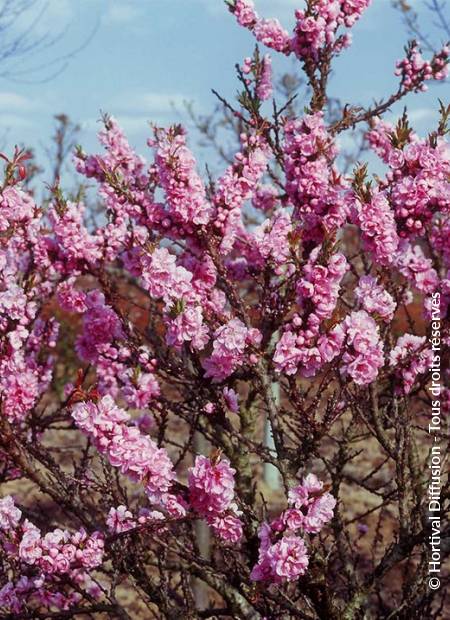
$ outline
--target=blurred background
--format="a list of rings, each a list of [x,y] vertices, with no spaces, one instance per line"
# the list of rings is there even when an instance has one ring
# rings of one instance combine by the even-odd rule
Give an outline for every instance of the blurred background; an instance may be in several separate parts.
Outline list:
[[[33,148],[44,176],[51,171],[54,153],[48,157],[50,139],[55,129],[55,114],[66,114],[79,128],[76,139],[88,152],[96,148],[96,134],[101,111],[114,114],[125,130],[131,142],[143,155],[147,154],[146,140],[150,133],[148,121],[161,125],[182,121],[191,129],[191,144],[203,165],[211,154],[199,144],[200,137],[185,109],[188,102],[197,115],[208,115],[217,103],[211,88],[231,100],[237,91],[234,66],[253,52],[254,40],[251,34],[238,26],[222,0],[0,0],[0,147],[10,153],[16,143]],[[367,105],[396,91],[398,80],[394,74],[396,60],[403,57],[405,44],[418,25],[426,47],[437,47],[448,38],[449,0],[395,0],[373,0],[372,5],[353,30],[353,45],[336,60],[329,94],[343,101]],[[406,104],[415,127],[421,134],[434,127],[438,114],[438,98],[448,101],[449,85],[432,84],[428,92],[407,97],[393,109],[394,116],[400,114]],[[302,6],[302,0],[256,0],[256,8],[263,17],[277,17],[289,32],[295,24],[294,10]],[[300,74],[298,62],[272,54],[276,76],[287,72]],[[301,83],[298,87],[300,99],[303,93]]]

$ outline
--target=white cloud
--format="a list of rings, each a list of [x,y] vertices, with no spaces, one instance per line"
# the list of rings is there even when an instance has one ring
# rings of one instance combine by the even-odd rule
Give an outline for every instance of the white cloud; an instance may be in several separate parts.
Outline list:
[[[31,101],[25,97],[16,93],[12,92],[0,92],[0,110],[2,111],[6,110],[13,111],[25,111],[30,109],[35,108],[35,103]]]
[[[29,118],[18,115],[11,113],[4,114],[2,113],[0,121],[1,121],[1,127],[0,131],[4,130],[15,129],[29,129],[35,127],[35,123]]]
[[[182,110],[184,107],[184,102],[192,99],[180,93],[168,93],[145,92],[132,95],[134,96],[121,97],[112,102],[112,108],[128,112],[133,112],[151,115],[165,115],[173,110],[174,108]]]
[[[117,3],[111,3],[104,17],[105,22],[117,24],[129,23],[133,22],[140,16],[141,12],[138,7],[133,4],[127,3],[115,4]]]

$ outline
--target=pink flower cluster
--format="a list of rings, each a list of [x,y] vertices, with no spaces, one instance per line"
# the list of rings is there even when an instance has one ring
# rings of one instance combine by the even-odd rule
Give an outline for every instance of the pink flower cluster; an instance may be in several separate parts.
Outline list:
[[[242,538],[242,524],[237,516],[239,512],[234,500],[234,476],[236,472],[230,465],[229,460],[222,458],[217,463],[206,457],[201,455],[196,457],[194,465],[189,471],[189,498],[190,504],[195,511],[207,521],[217,535],[224,540],[235,543]]]
[[[245,80],[247,87],[252,84],[251,74],[253,74],[255,86],[255,95],[262,101],[269,99],[272,95],[273,88],[272,85],[272,63],[270,55],[266,54],[260,61],[258,57],[253,58],[249,57],[246,57],[241,68],[243,74],[248,76]]]
[[[274,543],[271,537],[272,532],[270,528],[267,524],[263,524],[260,528],[259,533],[260,543],[258,563],[253,568],[250,576],[253,581],[267,581],[273,583],[279,583],[295,581],[306,572],[309,562],[306,545],[302,538],[293,534],[288,534],[283,536]]]
[[[52,261],[53,267],[63,274],[72,274],[78,270],[83,272],[85,263],[92,266],[96,265],[101,257],[101,238],[88,232],[83,219],[85,208],[82,203],[67,202],[64,206],[54,207],[49,214],[52,229],[53,237],[48,239],[49,251],[56,255]]]
[[[277,19],[266,19],[260,18],[255,10],[253,0],[234,0],[234,4],[230,4],[230,10],[235,16],[240,25],[251,30],[258,41],[262,43],[268,47],[285,54],[290,54],[290,42],[289,35],[282,27]]]
[[[304,275],[297,284],[296,291],[298,296],[297,300],[300,307],[305,306],[310,303],[312,309],[308,316],[306,337],[311,337],[318,334],[320,324],[326,319],[331,318],[338,299],[341,282],[349,267],[345,256],[339,252],[332,255],[326,265],[318,264],[319,250],[317,247],[312,253],[308,262],[304,268]]]
[[[378,375],[379,370],[384,364],[383,344],[380,338],[379,328],[373,318],[365,310],[353,311],[346,317],[343,322],[335,326],[329,333],[322,336],[319,340],[318,347],[325,361],[330,362],[341,353],[342,357],[340,371],[343,376],[349,376],[357,385],[367,385],[373,382]]]
[[[2,404],[2,412],[9,421],[22,424],[51,383],[54,359],[49,350],[55,348],[58,332],[58,325],[54,318],[45,321],[40,314],[42,304],[53,292],[55,287],[54,272],[48,257],[46,241],[41,231],[43,225],[42,210],[38,209],[31,196],[16,186],[5,186],[0,193],[0,397]],[[7,467],[12,474],[15,469]]]
[[[447,144],[440,138],[434,147],[424,141],[417,141],[407,146],[397,154],[394,163],[392,151],[389,158],[389,164],[392,170],[390,177],[392,178],[390,197],[398,224],[400,236],[405,237],[424,236],[426,227],[436,212],[446,213],[450,212],[450,158]]]
[[[266,581],[274,583],[281,583],[287,581],[295,581],[306,572],[309,561],[305,542],[296,532],[301,531],[313,534],[320,532],[324,525],[332,519],[336,501],[333,496],[324,489],[323,484],[314,474],[310,474],[303,479],[302,484],[290,490],[288,496],[288,508],[277,518],[269,524],[265,522],[259,529],[260,546],[258,563],[252,568],[251,579],[255,581]]]
[[[259,259],[260,267],[270,261],[275,266],[275,273],[281,273],[287,270],[289,271],[292,265],[289,266],[290,250],[289,236],[292,231],[292,225],[289,213],[283,211],[279,211],[271,217],[267,219],[255,229],[252,237],[259,255]]]
[[[254,193],[252,199],[252,206],[256,209],[258,209],[264,212],[268,212],[275,208],[277,203],[278,193],[276,187],[270,184],[260,184]]]
[[[324,525],[332,519],[334,508],[336,504],[335,498],[328,492],[324,488],[323,482],[318,479],[314,474],[308,474],[303,480],[302,484],[290,490],[288,496],[288,501],[291,507],[282,514],[280,523],[286,528],[290,530],[294,530],[301,529],[307,533],[314,534],[320,532]]]
[[[128,413],[116,406],[114,402],[110,396],[104,396],[98,403],[86,402],[76,404],[72,409],[72,416],[79,429],[88,435],[94,443],[99,452],[105,455],[111,464],[134,481],[142,483],[151,502],[160,505],[171,508],[175,513],[184,514],[184,509],[181,505],[177,507],[172,504],[173,497],[169,493],[172,482],[175,478],[173,466],[165,449],[159,448],[151,438],[142,434],[138,427],[129,425],[130,417]]]
[[[390,352],[389,361],[391,366],[396,369],[396,375],[399,380],[400,384],[396,389],[397,393],[404,394],[408,394],[411,390],[418,375],[428,372],[433,361],[433,354],[431,349],[425,347],[426,340],[425,336],[421,337],[410,334],[405,334],[399,337],[395,346]]]
[[[393,148],[393,136],[395,132],[395,128],[392,124],[380,119],[375,118],[373,121],[371,129],[365,134],[371,149],[386,163],[392,162],[394,168],[399,157],[401,158],[401,149]],[[414,139],[416,134],[410,134],[410,139]]]
[[[66,612],[81,602],[84,593],[94,601],[102,598],[103,593],[96,580],[93,580],[87,572],[78,568],[70,572],[70,583],[66,575],[63,575],[66,583],[62,584],[62,580],[56,573],[52,576],[42,574],[36,575],[22,575],[16,580],[10,579],[0,590],[0,608],[9,614],[15,614],[15,617],[24,617],[33,609],[43,609],[62,610]]]
[[[67,573],[76,568],[91,570],[101,564],[103,556],[104,541],[102,536],[99,532],[95,532],[90,536],[82,529],[72,534],[65,530],[56,529],[42,536],[40,530],[28,520],[21,522],[22,512],[16,507],[11,496],[7,496],[0,500],[0,531],[2,544],[7,553],[15,555],[22,561],[29,565],[35,566],[46,574],[61,573]]]
[[[75,348],[81,359],[95,365],[97,375],[99,392],[103,394],[109,393],[114,396],[121,394],[129,406],[139,409],[146,407],[150,401],[159,395],[160,391],[158,382],[154,374],[155,363],[143,346],[137,352],[124,345],[118,343],[124,339],[124,334],[119,316],[106,302],[103,294],[98,289],[88,293],[75,289],[73,280],[69,280],[58,287],[58,299],[61,306],[68,311],[75,311],[83,314],[82,332],[76,339]],[[67,385],[66,390],[70,393],[71,386]]]
[[[199,302],[205,302],[208,294],[213,294],[210,288],[208,293],[203,289],[201,281],[204,277],[210,279],[209,284],[213,284],[215,280],[215,268],[212,274],[206,274],[207,262],[203,268],[203,272],[197,271],[198,278],[194,279],[192,271],[177,263],[177,258],[165,248],[157,248],[150,256],[146,255],[141,256],[142,276],[145,287],[154,299],[162,299],[165,303],[166,314],[165,318],[168,328],[166,339],[168,344],[179,348],[185,343],[190,342],[193,348],[199,350],[204,348],[209,339],[209,330],[203,322],[203,311]],[[191,261],[191,265],[195,270],[196,265]]]
[[[412,238],[425,235],[426,228],[436,213],[448,213],[450,209],[450,160],[448,145],[442,137],[437,137],[433,144],[428,140],[421,140],[413,132],[409,133],[407,143],[401,148],[394,146],[396,131],[392,126],[379,122],[367,135],[372,147],[389,167],[389,171],[383,185],[390,188],[388,197],[393,207],[400,237]]]
[[[33,221],[35,217],[36,207],[32,197],[18,187],[6,187],[2,192],[0,198],[0,230],[7,231],[12,223],[22,224]]]
[[[137,517],[124,505],[121,505],[116,508],[111,508],[108,514],[106,522],[108,528],[111,533],[116,534],[128,531],[135,528],[164,520],[164,514],[159,511],[153,510],[149,510],[145,508],[141,508]],[[162,530],[162,528],[157,529]]]
[[[215,381],[221,381],[231,375],[238,367],[247,362],[252,363],[258,361],[254,354],[246,355],[246,349],[250,346],[256,346],[260,343],[261,337],[261,333],[255,328],[247,328],[240,319],[231,319],[224,325],[218,328],[214,333],[213,350],[210,356],[204,359],[202,363],[205,370],[206,370],[205,377],[210,377]]]
[[[93,596],[99,593],[92,587],[88,572],[101,565],[103,560],[104,544],[103,536],[98,532],[88,535],[84,529],[71,533],[66,530],[56,529],[42,536],[40,530],[27,519],[22,521],[22,513],[15,505],[11,495],[0,499],[0,542],[4,555],[15,567],[20,568],[23,573],[16,584],[10,581],[0,591],[0,606],[19,613],[29,597],[36,597],[42,605],[48,603],[61,609],[69,607],[81,597],[79,593],[64,594],[60,591],[62,587],[59,579],[63,574],[73,583],[90,588]]]
[[[160,186],[164,189],[168,208],[166,215],[168,220],[165,224],[169,228],[171,220],[187,226],[186,233],[192,224],[199,226],[207,224],[211,215],[211,207],[207,201],[204,185],[196,169],[195,159],[186,145],[186,137],[185,130],[180,126],[175,126],[167,130],[155,129],[155,139],[149,143],[155,147],[155,165]]]
[[[135,366],[134,369],[122,367],[118,378],[122,381],[121,393],[129,407],[137,409],[144,409],[155,399],[160,395],[160,386],[153,372],[154,364],[152,360],[148,361],[148,356],[145,352],[141,352],[139,359],[139,366]],[[142,366],[148,370],[148,373],[141,370]]]
[[[6,496],[0,500],[0,530],[4,533],[8,533],[15,530],[19,524],[21,519],[22,515],[21,511],[15,505],[13,498],[10,496]]]
[[[309,3],[307,11],[297,10],[295,14],[297,21],[291,46],[297,57],[303,60],[312,59],[318,61],[321,49],[329,46],[337,53],[350,44],[351,40],[349,35],[336,36],[336,32],[341,26],[349,28],[353,26],[370,4],[370,0],[318,0],[317,2]]]
[[[60,283],[57,289],[57,299],[61,308],[67,312],[84,313],[87,309],[87,297],[85,293],[75,287],[75,282],[76,278],[72,277]]]
[[[448,241],[450,237],[450,214],[448,215],[443,215],[440,217],[435,219],[431,228],[430,235],[430,239],[432,246],[442,257],[445,266],[450,268],[450,245]]]
[[[220,246],[221,253],[225,255],[232,250],[237,237],[240,233],[245,237],[241,216],[241,210],[245,201],[251,198],[253,193],[266,170],[268,157],[268,146],[262,137],[242,134],[241,138],[242,150],[236,154],[233,164],[229,166],[225,173],[219,180],[217,184],[217,190],[214,195],[213,200],[216,209],[214,224],[218,235],[222,238]]]
[[[362,203],[358,200],[355,201],[355,211],[354,218],[356,222],[360,227],[363,241],[368,251],[372,252],[375,259],[381,265],[386,266],[393,263],[399,244],[399,239],[394,214],[387,198],[383,192],[375,190],[372,195],[369,203]]]
[[[127,182],[132,184],[133,189],[144,188],[148,183],[148,176],[145,171],[145,161],[136,155],[130,146],[122,130],[113,116],[103,116],[104,127],[98,134],[99,140],[107,152],[103,155],[92,155],[88,156],[78,149],[75,155],[75,162],[78,172],[89,178],[94,178],[103,183],[106,179],[107,175],[114,171],[120,174]],[[108,207],[114,208],[112,200]],[[108,197],[107,191],[103,196]]]
[[[320,0],[309,3],[306,11],[300,10],[295,11],[296,24],[292,38],[282,27],[277,19],[265,19],[258,16],[252,0],[234,0],[229,3],[230,10],[235,16],[240,25],[250,30],[258,41],[271,48],[286,55],[294,52],[299,59],[306,60],[311,59],[318,61],[321,48],[329,45],[336,54],[349,45],[351,40],[349,35],[337,36],[336,32],[341,26],[349,28],[353,26],[370,3],[370,0]]]
[[[270,55],[266,54],[261,61],[261,65],[260,74],[257,86],[256,91],[257,96],[263,101],[270,99],[272,95],[273,90],[272,83],[272,63]]]
[[[355,295],[362,308],[368,313],[379,317],[388,323],[392,320],[396,309],[396,302],[387,290],[378,284],[376,279],[371,276],[364,276],[359,279],[358,287],[355,290]]]
[[[290,120],[285,124],[284,157],[286,180],[286,192],[295,209],[294,216],[309,230],[306,238],[310,237],[318,241],[322,240],[324,231],[333,232],[346,221],[348,209],[343,192],[344,183],[333,164],[338,152],[336,147],[327,130],[322,111],[311,115],[306,115],[301,119]]]
[[[174,301],[181,299],[189,300],[192,295],[192,273],[183,267],[177,264],[175,255],[170,253],[166,248],[157,248],[150,256],[144,255],[141,260],[142,264],[142,277],[144,284],[152,297],[156,299],[161,299],[165,302],[166,307],[170,308]]]
[[[86,309],[83,318],[83,327],[82,334],[78,337],[75,345],[78,354],[82,360],[92,363],[96,362],[100,353],[115,339],[121,338],[123,335],[120,321],[117,315],[111,307],[105,303],[105,297],[100,291],[95,290],[81,298]]]
[[[357,385],[366,385],[372,383],[376,378],[380,369],[384,363],[383,344],[380,338],[379,329],[374,319],[369,316],[365,310],[359,310],[348,315],[340,326],[335,327],[336,332],[345,344],[345,351],[342,358],[341,371],[343,375],[349,375]]]
[[[303,376],[314,376],[320,368],[337,354],[337,349],[331,356],[324,343],[330,343],[331,339],[324,335],[320,335],[320,329],[324,320],[331,318],[339,296],[340,283],[348,268],[347,262],[343,254],[337,253],[330,257],[326,266],[317,263],[319,247],[312,252],[310,259],[304,269],[304,275],[298,282],[296,288],[298,305],[305,310],[303,320],[299,315],[295,315],[277,344],[273,358],[274,365],[277,372],[283,372],[289,375],[294,374],[300,369]]]
[[[433,57],[431,61],[427,61],[423,59],[419,45],[415,41],[408,49],[406,57],[396,63],[396,68],[395,75],[401,76],[401,86],[408,90],[413,90],[416,92],[428,90],[424,82],[431,79],[440,80],[444,80],[448,75],[448,60],[450,53],[450,48],[445,46],[437,53]]]
[[[433,266],[432,260],[426,257],[420,245],[412,245],[408,240],[402,240],[395,256],[394,264],[402,275],[415,287],[420,291],[426,293],[431,293],[436,289],[439,283],[438,275]]]
[[[105,260],[115,260],[119,255],[125,256],[133,243],[145,244],[148,238],[149,226],[161,227],[164,216],[163,206],[155,202],[153,194],[153,184],[149,182],[151,178],[144,159],[136,155],[128,143],[121,129],[113,117],[104,117],[104,130],[98,133],[99,140],[106,150],[105,154],[87,155],[78,149],[75,156],[75,164],[78,171],[89,179],[94,178],[99,184],[99,194],[109,215],[107,223],[96,231],[95,237]]]
[[[7,419],[12,422],[23,422],[29,412],[48,388],[52,379],[54,359],[52,355],[42,356],[43,348],[52,349],[56,346],[59,325],[53,318],[46,322],[39,318],[35,319],[32,327],[28,324],[29,320],[25,312],[18,324],[5,330],[7,336],[4,349],[0,357],[0,397],[2,401],[2,410]],[[26,312],[31,313],[34,303],[28,303]]]
[[[26,520],[22,527],[22,537],[19,544],[18,553],[21,560],[31,565],[35,565],[47,574],[57,573],[59,574],[66,573],[73,569],[79,567],[90,570],[100,565],[102,561],[104,544],[103,538],[100,533],[95,533],[89,537],[83,529],[71,535],[68,531],[58,529],[48,533],[41,537],[40,530]]]

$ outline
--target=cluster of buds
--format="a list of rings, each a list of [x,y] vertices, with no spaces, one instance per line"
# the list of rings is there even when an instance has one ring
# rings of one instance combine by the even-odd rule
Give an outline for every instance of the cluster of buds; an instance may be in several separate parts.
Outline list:
[[[444,80],[448,74],[448,67],[450,48],[446,45],[437,53],[433,57],[430,61],[426,61],[422,56],[420,47],[416,41],[412,41],[406,49],[406,57],[396,63],[396,68],[395,75],[401,76],[401,86],[407,90],[412,90],[416,92],[428,90],[424,82],[430,80]]]

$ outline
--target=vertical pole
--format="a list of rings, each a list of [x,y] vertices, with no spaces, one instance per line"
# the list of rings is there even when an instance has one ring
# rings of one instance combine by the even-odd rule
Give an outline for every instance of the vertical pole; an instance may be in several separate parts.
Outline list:
[[[208,560],[210,559],[210,531],[208,526],[204,520],[197,520],[194,527],[195,529],[196,540],[201,558]],[[208,607],[209,601],[206,589],[204,582],[194,576],[193,581],[193,591],[197,610],[202,610]],[[196,454],[205,454],[208,450],[208,443],[200,433],[196,432],[194,436],[194,446]]]
[[[270,489],[275,490],[279,488],[280,484],[280,477],[278,469],[270,463],[264,463],[264,468],[263,473],[265,482]],[[264,437],[264,446],[269,449],[272,455],[276,456],[275,444],[269,416],[267,415],[265,420]],[[272,382],[271,386],[272,396],[277,407],[278,408],[280,404],[280,386],[278,382]],[[274,348],[278,339],[278,332],[276,332],[272,338],[270,350]]]

